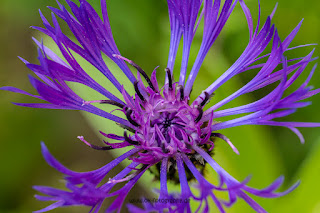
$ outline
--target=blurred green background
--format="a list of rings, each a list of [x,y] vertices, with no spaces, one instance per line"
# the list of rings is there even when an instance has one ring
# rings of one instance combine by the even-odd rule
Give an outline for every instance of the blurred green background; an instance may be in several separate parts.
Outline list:
[[[113,158],[110,153],[94,151],[79,143],[75,136],[84,135],[88,140],[100,143],[100,139],[97,135],[98,130],[109,132],[114,130],[109,123],[75,111],[68,111],[37,109],[31,109],[14,106],[9,102],[32,102],[31,98],[21,95],[1,91],[0,108],[0,128],[1,138],[0,161],[0,212],[29,212],[43,208],[45,204],[35,200],[32,185],[41,185],[63,186],[56,180],[63,179],[61,175],[46,164],[40,153],[40,141],[44,141],[55,156],[71,169],[82,171],[98,168]],[[240,156],[235,155],[226,144],[218,143],[215,159],[239,181],[250,174],[254,175],[249,185],[262,188],[282,174],[286,176],[285,187],[300,179],[302,182],[298,189],[289,195],[278,199],[266,200],[256,199],[270,212],[320,212],[320,199],[318,193],[320,189],[320,129],[301,129],[307,142],[303,146],[294,134],[284,128],[242,126],[223,131],[239,149]],[[169,46],[170,30],[165,0],[108,0],[108,10],[114,37],[121,53],[128,58],[132,59],[150,73],[156,65],[160,65],[160,71],[165,68]],[[28,91],[34,92],[28,81],[27,75],[29,71],[17,57],[18,55],[32,62],[36,62],[36,48],[31,39],[32,35],[40,38],[37,32],[29,28],[30,25],[41,26],[41,21],[38,14],[39,7],[48,18],[50,13],[46,6],[56,6],[55,1],[39,0],[1,0],[0,5],[0,40],[1,44],[0,59],[0,86],[15,86]],[[240,6],[238,5],[204,63],[194,87],[193,95],[197,95],[233,63],[245,48],[248,40],[248,33],[246,21]],[[301,19],[305,19],[300,31],[290,46],[311,43],[319,43],[320,35],[320,2],[313,0],[306,1],[290,0],[279,0],[279,6],[273,21],[278,29],[281,39],[285,38]],[[320,122],[319,108],[320,104],[320,97],[316,96],[312,99],[313,105],[298,111],[287,120]],[[252,77],[253,72],[234,78],[218,91],[212,102],[219,100],[237,89]],[[261,0],[263,21],[270,14],[276,2],[272,0]],[[253,101],[264,92],[260,92],[245,96],[226,107],[235,106]],[[253,212],[244,202],[240,201],[227,212]],[[288,57],[302,57],[311,51],[313,46],[288,53]],[[258,8],[256,0],[246,0],[256,22]],[[194,61],[201,39],[200,34],[195,37],[195,44],[192,49],[190,62]],[[70,208],[52,211],[55,212],[87,212],[87,209]],[[318,68],[311,83],[317,88],[320,84],[320,76]],[[143,187],[137,186],[130,196],[139,196],[145,194]],[[99,0],[89,0],[99,11]],[[300,81],[301,82],[311,68],[309,65]],[[159,71],[158,77],[163,80],[164,74]],[[319,56],[320,47],[313,54]],[[177,62],[182,58],[179,54]]]

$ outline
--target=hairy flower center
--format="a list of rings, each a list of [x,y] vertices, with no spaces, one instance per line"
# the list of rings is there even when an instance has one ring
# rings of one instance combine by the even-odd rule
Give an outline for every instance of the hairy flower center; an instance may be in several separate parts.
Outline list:
[[[81,136],[78,138],[94,149],[105,150],[130,146],[134,146],[139,150],[131,159],[146,166],[149,165],[149,170],[155,174],[155,178],[159,180],[160,174],[160,165],[162,160],[166,158],[169,162],[168,167],[168,179],[178,183],[179,181],[176,160],[177,155],[184,154],[203,174],[205,166],[205,161],[194,149],[194,147],[199,147],[206,151],[209,155],[213,155],[214,139],[218,137],[226,141],[233,146],[229,140],[223,135],[219,133],[212,133],[211,127],[213,124],[213,114],[211,113],[209,117],[203,117],[203,107],[208,103],[210,96],[208,93],[204,92],[202,97],[189,105],[189,96],[185,96],[183,87],[173,80],[171,71],[167,68],[166,70],[167,76],[166,84],[160,89],[156,79],[156,69],[152,74],[151,78],[137,65],[130,60],[118,55],[113,56],[125,60],[135,67],[138,71],[138,81],[134,82],[135,95],[131,97],[124,90],[122,93],[125,101],[125,105],[111,100],[105,100],[84,102],[83,104],[88,104],[97,102],[114,105],[122,109],[130,125],[118,124],[133,134],[129,135],[125,130],[124,137],[111,134],[107,134],[101,133],[106,137],[117,140],[123,140],[123,143],[112,143],[104,142],[109,146],[103,147],[96,146],[89,143]],[[186,168],[186,173],[188,180],[194,179],[192,173]],[[148,84],[148,88],[143,84],[140,75],[143,76]]]
[[[168,179],[175,183],[179,183],[179,179],[175,157],[177,153],[185,153],[202,174],[204,172],[205,162],[201,156],[195,153],[191,146],[198,145],[211,155],[213,154],[213,145],[210,128],[207,122],[200,121],[203,113],[202,108],[208,100],[208,96],[199,104],[189,105],[188,101],[190,97],[182,97],[181,94],[183,91],[181,86],[175,87],[176,83],[168,84],[164,86],[163,92],[154,93],[152,90],[146,93],[146,97],[135,96],[140,99],[139,104],[141,111],[137,108],[133,109],[132,118],[139,126],[134,136],[138,143],[145,151],[142,155],[148,159],[152,159],[155,165],[148,170],[155,175],[155,179],[160,179],[160,170],[161,160],[169,156]],[[194,178],[189,169],[185,168],[188,181]],[[141,94],[139,90],[137,93]]]
[[[179,180],[175,156],[180,153],[184,154],[197,166],[201,173],[204,173],[205,163],[202,157],[193,151],[193,146],[197,146],[202,148],[212,156],[213,150],[213,140],[211,133],[211,122],[202,120],[203,112],[203,108],[210,98],[208,94],[204,92],[204,98],[198,103],[189,104],[189,97],[184,95],[184,90],[182,86],[173,81],[171,71],[166,68],[167,76],[167,82],[162,89],[158,89],[157,82],[149,78],[140,67],[130,61],[144,77],[149,85],[149,87],[145,87],[141,80],[135,82],[134,86],[136,93],[134,97],[123,94],[127,105],[122,108],[128,120],[135,128],[128,128],[133,134],[129,135],[125,132],[124,136],[126,142],[142,150],[136,154],[135,160],[146,165],[155,165],[149,169],[154,174],[156,179],[160,179],[160,166],[161,162],[164,158],[168,158],[169,162],[168,171],[168,179],[178,184]],[[190,171],[186,168],[186,173],[188,180],[192,180],[193,176]]]
[[[175,87],[174,89],[175,83],[167,88],[165,87],[162,95],[158,92],[151,91],[145,93],[145,97],[141,98],[137,95],[140,98],[138,106],[132,109],[129,109],[133,113],[130,113],[130,120],[138,127],[133,138],[147,150],[152,151],[159,160],[169,154],[174,155],[178,152],[182,152],[187,153],[191,152],[190,147],[194,144],[198,144],[202,133],[201,128],[202,122],[199,122],[199,115],[201,116],[202,112],[197,107],[192,107],[188,105],[188,98],[181,99],[179,92]],[[128,108],[125,112],[128,114]]]

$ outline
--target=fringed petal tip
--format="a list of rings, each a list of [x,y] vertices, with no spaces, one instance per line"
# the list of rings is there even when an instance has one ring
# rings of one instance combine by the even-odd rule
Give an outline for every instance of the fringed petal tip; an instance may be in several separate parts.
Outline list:
[[[290,193],[294,190],[300,185],[301,181],[302,180],[298,180],[295,184],[293,184],[290,188],[285,191],[281,193],[279,193],[280,195],[278,196],[283,196]]]
[[[16,56],[25,64],[29,64],[29,62],[23,58],[19,56]]]
[[[286,190],[282,192],[273,192],[276,190],[282,185],[284,178],[279,180],[278,179],[272,184],[268,187],[265,189],[261,191],[264,192],[268,192],[263,196],[260,197],[272,198],[281,197],[286,195],[290,193],[294,190],[300,185],[301,181],[299,180]]]
[[[41,147],[41,151],[44,157],[47,158],[44,156],[48,156],[52,157],[52,156],[47,147],[43,141],[40,142]]]
[[[0,90],[7,91],[15,93],[17,93],[25,95],[36,98],[41,99],[43,99],[40,96],[34,95],[18,88],[10,86],[2,86],[4,87],[0,87]]]
[[[278,178],[272,183],[267,187],[261,190],[253,188],[246,186],[243,187],[244,190],[252,194],[260,197],[269,198],[275,198],[279,197],[284,196],[290,193],[298,187],[301,181],[300,180],[298,181],[289,188],[286,190],[282,192],[274,192],[277,190],[281,187],[284,181],[284,176],[281,176]]]
[[[34,211],[32,212],[35,213],[41,213],[49,211],[62,206],[64,205],[64,201],[59,201],[57,202],[52,204],[40,210]]]
[[[64,166],[57,160],[53,157],[53,156],[49,151],[44,142],[41,142],[41,151],[44,158],[49,165],[58,171],[66,175],[74,176],[78,174],[77,172],[72,171],[68,169]]]

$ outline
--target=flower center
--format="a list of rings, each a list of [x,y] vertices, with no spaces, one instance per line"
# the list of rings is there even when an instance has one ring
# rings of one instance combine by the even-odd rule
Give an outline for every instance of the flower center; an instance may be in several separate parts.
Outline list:
[[[179,90],[173,87],[177,84],[175,83],[171,85],[165,85],[163,93],[153,91],[149,91],[141,86],[141,91],[136,92],[141,94],[144,93],[144,97],[137,96],[138,100],[135,108],[126,109],[126,114],[131,123],[137,126],[134,136],[132,136],[132,140],[136,140],[146,150],[151,151],[158,161],[169,155],[174,155],[178,152],[182,152],[187,153],[191,152],[190,147],[195,144],[198,144],[202,132],[200,127],[202,123],[198,117],[202,112],[196,107],[192,107],[188,105],[188,97],[181,99]]]
[[[213,151],[213,141],[211,137],[211,123],[202,120],[203,108],[210,98],[205,92],[205,98],[199,103],[194,103],[189,106],[189,97],[184,95],[184,90],[182,86],[173,81],[171,71],[166,68],[167,76],[167,82],[162,89],[158,89],[158,84],[143,73],[139,72],[145,77],[150,87],[145,87],[138,75],[138,81],[133,84],[136,92],[134,98],[124,94],[126,105],[123,110],[129,122],[135,127],[132,132],[133,134],[129,136],[125,133],[125,141],[126,141],[142,150],[132,159],[146,165],[155,165],[149,169],[154,175],[156,180],[160,178],[160,168],[161,160],[165,158],[169,158],[168,179],[176,183],[179,182],[178,174],[175,156],[179,153],[185,153],[193,163],[203,174],[205,166],[205,162],[201,156],[195,153],[192,146],[196,145],[202,148],[212,155]],[[193,178],[192,174],[186,167],[186,173],[189,181]]]
[[[182,86],[176,86],[177,82],[173,83],[170,72],[168,73],[169,79],[168,83],[164,85],[162,91],[156,91],[146,88],[140,83],[135,83],[136,95],[135,100],[136,104],[134,108],[126,109],[126,115],[128,115],[128,110],[132,111],[128,120],[137,127],[134,134],[130,137],[132,141],[136,141],[137,146],[144,150],[139,157],[140,162],[147,164],[156,164],[148,170],[155,175],[155,179],[160,179],[160,165],[163,158],[169,157],[168,177],[167,178],[175,183],[179,183],[179,179],[175,157],[177,153],[185,153],[193,163],[199,170],[202,174],[204,172],[205,162],[202,157],[194,152],[192,148],[193,144],[199,146],[212,156],[213,152],[213,139],[211,135],[210,125],[206,122],[202,121],[203,107],[210,98],[207,94],[200,104],[189,105],[189,97],[184,97]],[[185,168],[187,179],[190,180],[194,178],[189,169]]]
[[[123,137],[110,134],[102,134],[105,136],[117,140],[123,140],[123,143],[118,143],[114,144],[105,142],[108,146],[104,147],[100,147],[90,144],[82,138],[79,138],[88,145],[95,149],[106,150],[130,146],[134,146],[141,150],[130,158],[134,161],[146,165],[155,165],[148,169],[154,174],[156,179],[160,179],[160,167],[161,161],[165,158],[169,159],[168,172],[168,179],[178,184],[179,179],[176,162],[176,158],[177,154],[182,153],[187,156],[202,174],[204,172],[205,162],[202,157],[193,150],[194,146],[199,147],[206,151],[209,155],[213,155],[214,139],[217,137],[221,138],[229,143],[228,139],[220,133],[212,133],[211,128],[213,121],[213,113],[207,121],[203,117],[203,108],[210,99],[210,95],[204,91],[203,97],[189,105],[189,96],[185,96],[183,87],[173,80],[171,71],[167,68],[166,70],[167,76],[166,84],[160,89],[156,79],[156,70],[152,73],[151,78],[137,65],[121,56],[116,55],[114,56],[127,61],[131,64],[138,70],[138,81],[134,82],[135,95],[133,97],[129,95],[124,91],[122,93],[125,101],[125,105],[109,100],[102,100],[97,102],[102,103],[111,104],[121,108],[131,125],[126,126],[122,124],[119,125],[133,134],[129,135],[126,130]],[[188,180],[194,179],[192,173],[186,168],[185,169]],[[147,87],[142,83],[141,74],[149,85]],[[95,102],[96,101],[84,102],[84,104]]]

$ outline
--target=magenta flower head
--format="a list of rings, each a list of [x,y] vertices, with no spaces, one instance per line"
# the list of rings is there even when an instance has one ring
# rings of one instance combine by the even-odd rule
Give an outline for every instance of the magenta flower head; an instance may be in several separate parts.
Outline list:
[[[300,27],[301,23],[282,41],[279,36],[276,28],[271,22],[275,9],[263,23],[259,16],[257,25],[253,24],[251,14],[243,0],[188,0],[167,0],[171,30],[171,37],[168,61],[165,71],[166,78],[164,84],[158,84],[156,68],[150,76],[138,65],[121,55],[113,38],[108,18],[106,0],[101,0],[102,20],[87,0],[80,0],[80,4],[66,0],[72,13],[58,2],[59,9],[52,8],[52,24],[41,14],[44,28],[33,27],[52,38],[59,49],[62,58],[37,40],[39,64],[33,64],[22,59],[26,66],[36,74],[38,78],[29,75],[31,83],[38,93],[38,96],[13,87],[4,87],[0,89],[23,94],[45,101],[41,103],[14,103],[20,106],[40,108],[79,110],[86,111],[113,121],[124,129],[122,136],[100,132],[106,139],[104,146],[93,145],[80,136],[78,138],[93,149],[106,150],[130,148],[127,152],[97,170],[80,173],[67,169],[52,156],[42,143],[42,152],[48,164],[65,175],[67,191],[43,186],[33,187],[44,195],[35,195],[38,200],[56,202],[38,212],[44,212],[60,207],[82,205],[91,207],[90,212],[99,212],[105,199],[114,199],[105,212],[120,212],[127,194],[143,174],[150,170],[160,182],[159,200],[174,200],[179,202],[147,202],[142,209],[131,204],[126,205],[131,212],[209,212],[209,202],[214,202],[218,209],[223,212],[241,198],[257,212],[266,212],[250,195],[266,198],[273,198],[285,195],[295,189],[299,183],[295,184],[284,192],[275,192],[283,183],[282,176],[265,189],[257,189],[247,186],[249,178],[239,182],[227,172],[214,160],[215,140],[219,138],[226,142],[236,154],[240,153],[227,137],[218,132],[223,129],[244,125],[265,125],[286,127],[292,131],[304,142],[303,136],[296,127],[320,127],[320,123],[314,123],[274,120],[294,113],[297,109],[311,105],[304,100],[320,92],[320,88],[313,90],[308,84],[317,65],[310,71],[305,71],[306,66],[314,60],[312,51],[306,57],[289,59],[285,56],[287,51],[305,46],[289,47]],[[194,100],[189,99],[192,88],[203,61],[237,5],[241,6],[249,28],[249,41],[247,47],[233,65],[218,78]],[[246,72],[256,72],[252,70],[258,70],[251,80],[232,94],[222,100],[210,101],[214,93],[219,93],[219,87],[238,74]],[[84,70],[73,55],[79,55],[102,73],[117,88],[119,96],[110,92],[91,77],[90,70]],[[240,96],[263,88],[271,84],[275,87],[265,96],[251,103],[241,106],[225,109],[220,108]],[[80,83],[94,90],[104,96],[104,100],[84,100],[68,86],[68,82]],[[198,26],[203,24],[203,38],[197,57],[192,66],[188,67],[190,48]],[[112,60],[122,71],[132,84],[124,85],[114,76],[103,59],[103,54]],[[183,40],[181,69],[179,78],[174,80],[173,73],[177,52],[181,40]],[[305,82],[289,95],[283,94],[303,72],[310,72]],[[212,168],[218,175],[218,184],[211,183],[204,176],[204,166]],[[76,38],[76,42],[66,36],[60,28],[57,18],[62,19],[68,26]],[[114,177],[107,176],[111,170],[127,158],[130,164]],[[167,182],[175,182],[180,185],[181,191],[176,193],[168,190]],[[119,111],[106,112],[100,104],[112,105]],[[227,193],[229,198],[225,200],[218,197],[219,192]],[[190,199],[196,204],[196,209],[191,210]],[[137,70],[136,76],[130,70],[128,64]],[[228,120],[220,122],[219,118],[233,116]],[[262,54],[268,46],[272,51]],[[135,93],[130,95],[129,88],[134,88]],[[123,116],[114,115],[120,111]],[[117,185],[117,190],[112,189]]]

